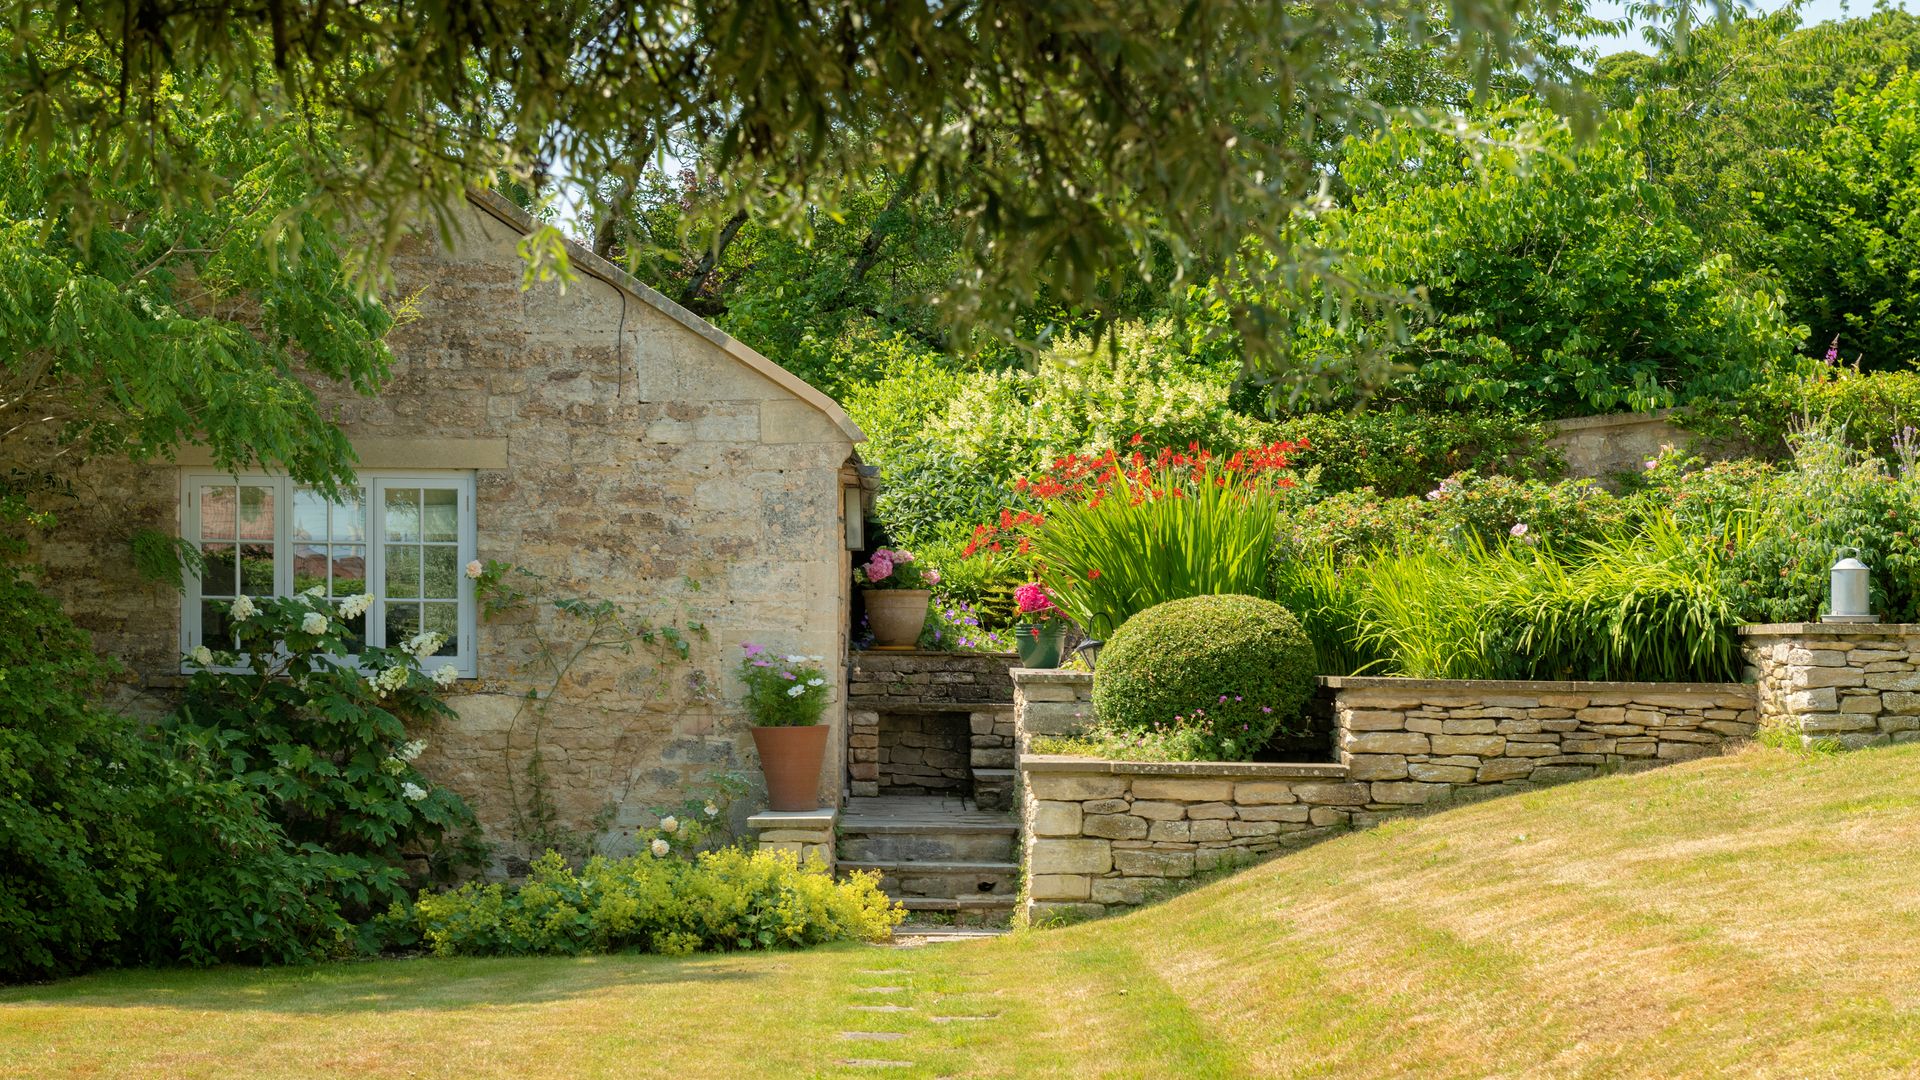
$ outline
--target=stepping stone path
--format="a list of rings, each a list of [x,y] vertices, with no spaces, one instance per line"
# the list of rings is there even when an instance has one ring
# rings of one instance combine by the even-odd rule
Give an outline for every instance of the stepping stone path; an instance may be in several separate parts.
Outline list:
[[[835,1063],[848,1068],[885,1069],[912,1068],[916,1063],[906,1060],[875,1058],[840,1058]],[[908,1032],[851,1031],[838,1032],[839,1039],[852,1042],[895,1043],[909,1038]],[[914,1006],[889,1003],[876,1004],[857,1004],[846,1006],[850,1011],[872,1014],[890,1014],[916,1011]],[[853,986],[853,992],[860,994],[896,994],[909,992],[910,987],[898,985]],[[926,1018],[933,1023],[943,1024],[986,1021],[995,1017],[984,1015],[930,1016]],[[882,969],[856,969],[855,974],[880,979],[911,974],[910,969],[886,968]]]

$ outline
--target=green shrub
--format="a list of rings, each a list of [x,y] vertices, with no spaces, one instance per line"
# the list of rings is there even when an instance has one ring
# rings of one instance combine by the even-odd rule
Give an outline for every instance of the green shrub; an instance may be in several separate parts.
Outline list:
[[[1125,623],[1101,652],[1094,689],[1094,704],[1103,726],[1141,738],[1157,739],[1182,758],[1200,760],[1245,760],[1262,750],[1275,732],[1305,733],[1305,709],[1315,687],[1313,648],[1292,614],[1276,603],[1245,595],[1206,595],[1171,601],[1146,609]]]
[[[886,937],[905,914],[878,890],[877,875],[857,872],[836,882],[818,862],[803,866],[788,852],[747,852],[731,847],[687,860],[643,854],[623,859],[593,858],[577,871],[552,851],[535,862],[527,879],[518,886],[472,883],[450,892],[420,896],[412,915],[422,937],[435,954],[497,956],[605,952],[634,949],[665,954],[797,947],[847,940],[878,940]]]
[[[1563,472],[1565,462],[1548,443],[1552,433],[1546,425],[1509,413],[1491,410],[1467,412],[1431,412],[1395,408],[1364,412],[1303,414],[1278,421],[1271,437],[1305,445],[1294,454],[1296,469],[1313,475],[1316,489],[1335,492],[1369,487],[1385,497],[1418,496],[1432,489],[1444,478],[1463,473],[1505,476],[1523,480],[1553,480]]]
[[[1912,370],[1864,372],[1848,367],[1818,365],[1811,373],[1783,373],[1724,401],[1696,406],[1686,425],[1709,439],[1733,441],[1769,458],[1792,457],[1792,434],[1812,424],[1841,431],[1849,444],[1893,462],[1911,454],[1914,440],[1911,430],[1920,427],[1920,373]]]
[[[1337,493],[1315,502],[1296,502],[1284,521],[1285,535],[1276,555],[1284,559],[1310,558],[1329,553],[1343,559],[1362,558],[1376,551],[1432,545],[1496,544],[1512,537],[1566,547],[1614,533],[1633,516],[1634,509],[1588,480],[1549,483],[1498,476],[1483,477],[1463,474],[1447,477],[1422,496],[1384,500],[1371,490]]]
[[[0,697],[0,982],[57,975],[102,963],[117,955],[122,928],[130,921],[143,885],[159,863],[152,838],[140,822],[155,762],[134,721],[99,709],[87,700],[111,671],[93,652],[88,636],[13,568],[0,563]]]

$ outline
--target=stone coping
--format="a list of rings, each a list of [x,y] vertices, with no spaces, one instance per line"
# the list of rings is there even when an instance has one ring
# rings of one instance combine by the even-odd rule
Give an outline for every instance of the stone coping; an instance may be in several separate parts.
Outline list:
[[[799,811],[762,811],[747,818],[748,826],[759,830],[782,829],[831,829],[841,814],[837,807],[823,807],[818,809]]]
[[[1017,654],[1012,652],[976,652],[952,650],[900,649],[872,648],[863,649],[855,648],[849,651],[849,658],[874,657],[950,658],[955,657],[987,659],[1012,660],[1017,658]]]
[[[1419,692],[1424,691],[1462,693],[1487,692],[1518,693],[1681,693],[1692,692],[1709,693],[1748,692],[1752,684],[1624,681],[1518,680],[1428,679],[1387,676],[1320,676],[1319,683],[1332,690],[1386,689]]]
[[[1018,682],[1064,684],[1090,683],[1094,677],[1094,673],[1054,668],[1046,669],[1038,669],[1015,667],[1010,670],[1011,676]]]
[[[1647,413],[1619,413],[1584,416],[1548,421],[1546,425],[1561,433],[1569,433],[1574,431],[1645,425],[1676,421],[1684,412],[1666,408]]]
[[[1920,624],[1906,624],[1867,622],[1839,623],[1802,622],[1790,623],[1742,625],[1737,632],[1743,636],[1920,636]]]
[[[1021,771],[1029,772],[1186,777],[1225,777],[1251,779],[1344,779],[1348,774],[1348,766],[1336,763],[1193,762],[1145,762],[1114,760],[1072,755],[1025,755],[1020,760]]]

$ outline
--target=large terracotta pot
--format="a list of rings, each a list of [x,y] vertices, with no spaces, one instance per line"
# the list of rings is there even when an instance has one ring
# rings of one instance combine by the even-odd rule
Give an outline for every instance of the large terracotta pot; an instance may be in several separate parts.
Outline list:
[[[867,589],[863,591],[869,626],[875,636],[875,646],[891,648],[912,648],[917,644],[928,615],[931,591],[922,589]]]
[[[825,723],[805,726],[755,727],[751,729],[769,794],[770,810],[794,812],[819,808],[819,782],[829,730]]]

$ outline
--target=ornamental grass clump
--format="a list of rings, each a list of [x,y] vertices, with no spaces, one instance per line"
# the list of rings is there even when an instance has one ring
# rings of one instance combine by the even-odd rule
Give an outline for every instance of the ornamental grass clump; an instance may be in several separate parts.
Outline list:
[[[1314,688],[1315,650],[1293,615],[1276,603],[1245,595],[1207,595],[1152,606],[1127,622],[1102,649],[1092,695],[1100,723],[1095,742],[1131,741],[1163,748],[1171,760],[1249,760],[1264,749],[1275,733],[1304,734],[1307,726],[1305,710]]]

